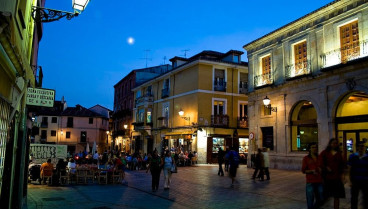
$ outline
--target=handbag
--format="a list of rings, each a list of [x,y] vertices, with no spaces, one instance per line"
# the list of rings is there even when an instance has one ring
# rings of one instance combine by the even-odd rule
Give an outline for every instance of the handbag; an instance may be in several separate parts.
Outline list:
[[[175,164],[172,164],[171,169],[171,173],[177,173],[177,168]]]

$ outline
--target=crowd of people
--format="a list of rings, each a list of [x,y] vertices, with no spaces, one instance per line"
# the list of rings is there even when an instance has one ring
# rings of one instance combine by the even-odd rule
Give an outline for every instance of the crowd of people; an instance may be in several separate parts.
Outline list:
[[[337,209],[340,207],[340,198],[345,198],[345,191],[344,184],[347,183],[346,173],[349,175],[351,190],[351,208],[354,209],[358,208],[358,201],[359,191],[362,191],[364,208],[368,209],[368,155],[366,151],[365,141],[357,141],[357,152],[350,155],[347,164],[349,172],[345,172],[346,162],[344,158],[337,139],[332,138],[325,149],[318,155],[318,147],[316,143],[310,143],[308,147],[309,154],[303,158],[302,165],[302,171],[306,176],[306,196],[308,209],[315,208],[320,208],[329,197],[334,197],[334,208]]]

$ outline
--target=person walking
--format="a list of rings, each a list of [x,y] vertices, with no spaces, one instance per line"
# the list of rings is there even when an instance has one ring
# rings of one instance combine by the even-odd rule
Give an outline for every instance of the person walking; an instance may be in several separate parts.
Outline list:
[[[236,178],[237,169],[239,165],[240,157],[238,153],[238,152],[235,151],[233,147],[230,148],[228,159],[229,157],[229,175],[232,180],[231,187],[234,187],[235,178]]]
[[[165,155],[163,160],[164,166],[163,164],[164,176],[164,188],[165,190],[170,188],[171,178],[171,168],[175,162],[171,155],[170,151],[168,149],[165,153]]]
[[[263,158],[262,151],[259,147],[258,150],[258,151],[255,157],[254,163],[255,169],[254,173],[253,174],[252,179],[256,179],[258,173],[258,177],[259,175],[260,177],[259,173],[260,174],[262,167]]]
[[[339,148],[338,140],[334,138],[329,140],[328,146],[322,151],[318,158],[319,166],[322,172],[322,176],[324,179],[325,187],[328,196],[334,196],[334,209],[338,209],[340,204],[339,198],[345,198],[344,179],[344,167],[345,163],[343,159],[342,153]]]
[[[348,163],[349,169],[351,188],[351,209],[357,209],[359,192],[361,190],[363,194],[362,199],[363,197],[363,201],[364,209],[368,209],[368,154],[365,153],[366,149],[365,142],[361,141],[357,143],[357,152],[350,155]]]
[[[218,153],[218,160],[219,168],[218,175],[224,176],[224,172],[222,166],[222,165],[224,161],[224,156],[225,154],[221,147],[220,146]]]
[[[148,159],[148,163],[146,172],[147,174],[149,169],[150,170],[152,177],[152,192],[156,192],[158,190],[160,178],[161,169],[163,162],[158,154],[158,150],[154,150],[153,155]]]
[[[301,168],[302,173],[306,174],[306,193],[307,205],[308,209],[315,209],[320,207],[324,198],[323,197],[323,181],[320,170],[318,166],[318,154],[317,143],[310,143],[308,146],[309,154],[303,158],[302,165],[302,170]]]
[[[267,180],[270,180],[269,165],[269,156],[267,150],[268,152],[268,147],[267,149],[266,147],[262,149],[262,153],[261,168],[258,176],[260,180],[260,181],[264,181],[264,175],[266,175]]]

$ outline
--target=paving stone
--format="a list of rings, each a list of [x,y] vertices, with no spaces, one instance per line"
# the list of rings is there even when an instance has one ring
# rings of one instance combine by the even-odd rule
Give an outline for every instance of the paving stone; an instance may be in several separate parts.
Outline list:
[[[243,166],[239,167],[237,175],[237,181],[234,188],[230,188],[231,180],[226,172],[224,176],[218,176],[217,171],[218,167],[214,165],[183,167],[178,167],[178,173],[172,175],[172,182],[169,190],[163,190],[164,180],[163,173],[161,173],[160,182],[160,189],[156,192],[151,192],[151,175],[143,170],[139,171],[127,171],[126,174],[127,185],[100,185],[96,184],[88,185],[72,185],[57,187],[53,187],[45,185],[35,185],[29,184],[28,191],[28,209],[70,209],[75,208],[82,209],[86,208],[101,209],[112,209],[119,208],[138,209],[143,208],[211,208],[215,209],[232,208],[251,208],[283,209],[306,208],[305,191],[305,176],[299,171],[271,170],[271,181],[259,181],[250,179],[254,170]],[[347,198],[341,200],[341,208],[350,208],[350,189],[346,187]],[[331,200],[324,205],[326,209],[332,208],[332,202]]]

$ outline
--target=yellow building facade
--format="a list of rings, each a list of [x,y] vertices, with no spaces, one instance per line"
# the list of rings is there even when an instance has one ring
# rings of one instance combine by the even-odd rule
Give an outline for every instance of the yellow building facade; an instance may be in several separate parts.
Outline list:
[[[32,1],[22,0],[18,1],[10,0],[6,0],[0,2],[0,202],[1,208],[21,208],[26,198],[26,190],[24,190],[27,180],[26,172],[28,169],[28,134],[30,122],[27,112],[26,101],[27,87],[38,87],[42,85],[42,71],[37,65],[38,44],[42,36],[42,25],[34,22],[31,16],[31,12],[32,6],[41,5],[41,1]]]
[[[243,52],[231,50],[225,53],[210,51],[204,51],[189,58],[175,57],[170,60],[173,66],[172,70],[133,89],[135,93],[135,107],[133,112],[134,128],[132,140],[135,150],[146,153],[156,149],[160,152],[166,149],[198,153],[198,163],[211,163],[217,161],[217,152],[220,147],[225,150],[233,146],[241,152],[245,158],[248,149],[247,98],[247,78],[248,70],[247,63],[241,61],[241,56]]]

